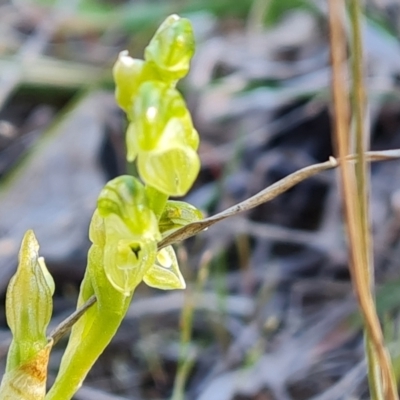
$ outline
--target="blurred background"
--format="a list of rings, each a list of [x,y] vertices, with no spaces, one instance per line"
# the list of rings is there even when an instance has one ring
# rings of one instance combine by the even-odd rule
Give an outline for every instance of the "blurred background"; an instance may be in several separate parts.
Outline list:
[[[98,194],[106,181],[127,171],[124,144],[125,119],[114,102],[111,69],[120,50],[128,49],[132,56],[142,58],[143,50],[159,24],[172,12],[191,19],[197,37],[197,49],[190,74],[180,85],[201,138],[202,169],[195,186],[185,199],[210,215],[243,200],[298,169],[325,160],[334,153],[331,138],[330,60],[326,0],[0,0],[0,298],[0,359],[2,372],[10,337],[4,314],[4,300],[7,284],[15,270],[20,242],[26,229],[34,229],[49,268],[56,281],[54,326],[73,311],[84,270],[89,243],[87,232]],[[368,399],[361,324],[351,288],[336,171],[328,171],[307,180],[265,205],[215,226],[177,247],[180,263],[189,287],[184,291],[160,292],[141,285],[137,290],[130,311],[117,336],[91,372],[76,400],[170,399],[175,400],[319,400]],[[371,149],[376,150],[400,148],[400,0],[371,0],[365,2],[364,39],[366,83],[368,88]],[[377,288],[377,304],[399,381],[400,377],[400,161],[372,164],[371,213]],[[54,350],[50,365],[50,382],[54,378],[66,341],[61,341]]]

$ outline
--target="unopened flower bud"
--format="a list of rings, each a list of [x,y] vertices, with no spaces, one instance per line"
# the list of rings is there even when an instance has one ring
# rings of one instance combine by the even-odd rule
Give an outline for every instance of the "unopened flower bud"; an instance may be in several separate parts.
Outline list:
[[[35,354],[47,344],[46,330],[50,320],[52,312],[52,296],[54,289],[54,282],[45,265],[43,259],[39,260],[38,254],[39,246],[33,231],[28,230],[23,239],[19,255],[19,265],[16,273],[12,278],[7,290],[6,307],[7,321],[13,335],[13,341],[11,345],[7,365],[7,370],[13,369],[35,356]]]

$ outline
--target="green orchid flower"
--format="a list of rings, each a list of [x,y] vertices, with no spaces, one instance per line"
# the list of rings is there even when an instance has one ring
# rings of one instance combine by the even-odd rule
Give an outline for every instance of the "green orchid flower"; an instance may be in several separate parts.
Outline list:
[[[181,18],[176,15],[171,15],[164,22],[157,31],[145,51],[145,61],[130,57],[127,51],[122,51],[119,55],[118,59],[113,68],[113,75],[116,86],[115,96],[118,104],[127,114],[130,118],[130,111],[132,104],[132,100],[136,95],[138,89],[143,82],[150,80],[156,80],[163,82],[169,86],[174,87],[178,80],[186,75],[189,70],[190,62],[194,52],[194,37],[192,27],[190,21],[184,18]]]
[[[195,45],[193,30],[190,21],[177,15],[171,15],[166,19],[158,29],[147,47],[145,51],[145,61],[155,66],[158,71],[163,81],[176,81],[182,78],[188,73],[190,65],[190,61],[194,53]]]
[[[200,170],[200,160],[196,151],[199,143],[198,133],[193,126],[191,118],[183,99],[177,90],[157,81],[148,81],[141,85],[138,92],[138,96],[133,105],[132,121],[128,129],[126,138],[128,155],[127,160],[132,161],[137,157],[138,170],[141,177],[146,184],[155,188],[161,192],[173,196],[183,196],[190,189]]]
[[[162,239],[157,219],[151,209],[147,207],[147,200],[144,186],[135,178],[131,176],[121,176],[107,183],[100,195],[98,201],[98,208],[93,217],[90,229],[90,239],[95,244],[103,246],[103,263],[105,273],[109,281],[115,289],[128,296],[142,280],[150,286],[165,290],[185,288],[185,283],[179,268],[174,249],[170,246],[157,252],[157,242]],[[183,202],[169,201],[159,223],[164,227],[168,225],[170,232],[172,223],[175,228],[201,218],[201,213],[192,206]]]
[[[157,151],[140,153],[138,157],[138,170],[141,177],[147,184],[153,186],[161,192],[171,196],[184,196],[192,186],[200,170],[200,161],[197,153],[188,147],[177,146]]]
[[[111,284],[117,289],[128,296],[142,280],[148,269],[156,262],[157,244],[161,237],[158,227],[158,221],[152,210],[148,207],[144,187],[141,182],[131,176],[121,176],[109,182],[101,192],[98,201],[98,210],[93,217],[93,223],[90,230],[90,238],[94,243],[98,244],[95,227],[99,224],[97,218],[102,218],[104,229],[104,271]]]

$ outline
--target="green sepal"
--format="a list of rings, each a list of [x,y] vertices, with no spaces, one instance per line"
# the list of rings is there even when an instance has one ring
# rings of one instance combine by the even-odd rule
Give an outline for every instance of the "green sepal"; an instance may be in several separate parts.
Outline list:
[[[157,255],[156,261],[149,269],[144,276],[143,281],[149,286],[163,290],[184,289],[186,288],[186,284],[180,270],[173,246],[169,246],[160,250]]]
[[[161,233],[163,237],[167,236],[176,230],[190,223],[198,221],[204,218],[202,212],[192,205],[188,203],[181,201],[172,201],[168,201],[160,218],[159,223],[159,228]]]
[[[168,141],[172,140],[177,143],[189,146],[196,151],[199,143],[198,133],[194,130],[190,114],[184,100],[178,91],[161,82],[155,81],[147,81],[141,85],[135,98],[130,116],[131,123],[128,129],[126,140],[128,152],[128,160],[132,162],[136,155],[142,151],[151,151],[163,145],[162,141]]]
[[[101,191],[97,201],[97,207],[102,217],[108,216],[110,214],[116,214],[123,218],[128,218],[132,207],[134,207],[146,205],[146,197],[143,184],[137,179],[129,175],[122,175],[108,182]]]
[[[43,276],[44,277],[48,287],[49,287],[51,294],[53,297],[55,290],[55,283],[53,278],[46,266],[45,262],[44,257],[38,257],[38,264],[42,272]]]
[[[104,248],[106,239],[105,240],[104,220],[101,216],[99,211],[98,208],[94,211],[94,213],[91,220],[89,228],[89,238],[92,243],[96,245],[100,248]]]
[[[122,175],[108,182],[102,190],[97,201],[97,206],[100,216],[105,218],[111,215],[117,215],[127,226],[133,235],[140,235],[145,237],[158,238],[160,237],[157,224],[156,219],[147,203],[147,198],[143,184],[137,179],[128,175]]]
[[[7,321],[13,335],[13,340],[10,347],[7,362],[7,372],[21,365],[34,357],[39,351],[47,345],[46,330],[51,318],[52,310],[52,295],[54,291],[54,282],[43,261],[39,262],[38,257],[39,245],[32,230],[28,230],[24,236],[19,254],[19,265],[16,273],[12,278],[7,289],[6,302],[6,311]]]
[[[145,61],[154,65],[163,80],[172,81],[176,81],[182,78],[188,73],[190,66],[190,62],[195,50],[195,41],[192,26],[189,20],[185,18],[181,18],[177,15],[171,15],[163,22],[156,32],[149,44],[145,50]]]
[[[129,56],[128,51],[124,51],[120,52],[119,56],[113,68],[113,75],[116,87],[115,92],[115,97],[118,104],[126,113],[129,113],[132,106],[133,97],[136,96],[139,86],[145,81],[151,79],[158,79],[159,77],[156,70],[142,60],[133,58]]]
[[[136,158],[139,153],[140,150],[138,146],[137,135],[137,124],[131,122],[128,126],[126,134],[126,144],[127,156],[126,154],[127,161],[131,162],[135,161]]]
[[[157,151],[145,152],[140,153],[138,157],[138,170],[141,177],[146,184],[154,187],[161,192],[171,196],[184,196],[192,186],[200,170],[200,160],[198,155],[194,150],[187,146],[164,148]]]

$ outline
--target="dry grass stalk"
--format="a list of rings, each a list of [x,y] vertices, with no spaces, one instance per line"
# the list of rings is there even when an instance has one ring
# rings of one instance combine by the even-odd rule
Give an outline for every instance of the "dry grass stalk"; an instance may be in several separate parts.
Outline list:
[[[382,331],[376,311],[372,288],[373,267],[370,254],[371,242],[368,225],[367,173],[365,155],[365,129],[364,125],[365,105],[365,98],[362,74],[362,50],[359,19],[359,0],[352,0],[351,8],[352,14],[351,22],[354,40],[353,47],[353,84],[356,143],[357,160],[355,170],[352,164],[344,161],[349,152],[349,137],[350,109],[348,97],[349,92],[344,67],[346,63],[346,37],[343,23],[345,8],[345,0],[329,0],[329,16],[331,40],[332,88],[334,104],[335,130],[339,159],[341,163],[340,174],[350,250],[350,266],[353,285],[365,323],[367,352],[369,367],[369,375],[372,398],[390,400],[398,399],[397,389],[393,376],[391,361],[385,346]]]

